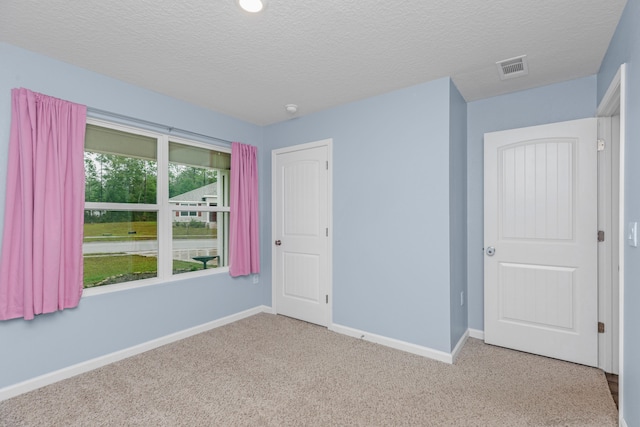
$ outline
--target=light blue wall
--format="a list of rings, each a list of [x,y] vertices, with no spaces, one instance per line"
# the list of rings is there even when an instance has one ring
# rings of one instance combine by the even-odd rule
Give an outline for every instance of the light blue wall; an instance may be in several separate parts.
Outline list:
[[[621,64],[627,63],[626,113],[625,182],[625,228],[629,221],[640,221],[640,194],[637,184],[640,180],[640,119],[640,0],[629,0],[598,75],[598,100],[600,101]],[[640,310],[636,307],[640,302],[640,249],[626,246],[625,254],[624,323],[623,376],[622,383],[623,415],[629,427],[640,427]]]
[[[452,350],[468,328],[467,299],[467,162],[467,104],[452,81],[450,87],[450,155],[449,159],[450,211],[450,263],[450,270],[451,284],[450,288],[451,324],[450,330]],[[464,305],[461,305],[460,292],[464,293]]]
[[[595,116],[596,106],[596,76],[591,76],[566,82],[471,102],[467,106],[467,124],[467,161],[468,269],[468,294],[469,328],[484,330],[483,248],[483,143],[484,133],[489,132],[565,121]]]
[[[184,280],[131,290],[83,298],[78,308],[39,317],[32,321],[14,320],[0,322],[0,388],[87,360],[204,323],[266,303],[271,304],[264,289],[271,282],[254,285],[248,279],[232,280],[226,273],[212,277]],[[255,145],[262,151],[262,129],[258,127],[213,112],[8,45],[0,42],[0,172],[0,223],[3,225],[6,182],[6,169],[11,109],[10,89],[16,87],[25,87],[38,92],[105,110],[231,140],[238,140]]]
[[[9,372],[0,370],[0,388],[48,372],[133,345],[271,301],[271,149],[333,137],[334,211],[333,319],[335,323],[449,352],[467,327],[483,330],[482,141],[486,132],[594,116],[596,103],[596,76],[465,104],[448,77],[262,128],[1,43],[0,45],[0,168],[5,171],[10,111],[9,89],[20,86],[101,109],[259,146],[262,259],[262,272],[259,286],[222,276],[181,281],[129,291],[84,298],[79,308],[41,317],[32,322],[19,321],[0,322],[0,342],[11,344],[12,351],[0,351],[0,365],[19,367]],[[621,61],[634,63],[638,57],[638,30],[624,18],[598,79],[597,90],[601,95]],[[637,329],[628,325],[640,319],[627,309],[627,356],[639,358]],[[625,366],[632,376],[624,384],[637,399],[639,387],[637,366]],[[629,86],[630,111],[638,111],[638,84]],[[4,210],[5,176],[0,173],[0,225]],[[627,15],[638,16],[638,0],[630,0]],[[628,195],[632,209],[639,218],[640,199]],[[467,312],[459,306],[460,290],[466,291]],[[628,277],[638,277],[632,261],[628,261]],[[621,38],[635,36],[632,50]],[[628,121],[631,135],[638,135],[638,126]],[[629,155],[640,156],[632,148]]]
[[[333,321],[338,324],[447,352],[451,350],[449,326],[450,319],[449,214],[449,79],[445,78],[265,127],[265,153],[269,150],[333,137],[333,309]],[[270,170],[261,176],[270,182]],[[268,201],[272,195],[268,191],[263,197]],[[263,212],[270,215],[270,207]]]

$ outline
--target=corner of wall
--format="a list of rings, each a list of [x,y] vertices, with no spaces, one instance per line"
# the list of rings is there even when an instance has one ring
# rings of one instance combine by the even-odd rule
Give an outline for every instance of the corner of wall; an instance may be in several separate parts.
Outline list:
[[[465,337],[468,326],[467,301],[467,162],[467,104],[452,80],[450,80],[449,95],[449,211],[450,218],[449,231],[451,244],[450,249],[450,336],[452,351],[456,344],[460,342],[461,337]]]

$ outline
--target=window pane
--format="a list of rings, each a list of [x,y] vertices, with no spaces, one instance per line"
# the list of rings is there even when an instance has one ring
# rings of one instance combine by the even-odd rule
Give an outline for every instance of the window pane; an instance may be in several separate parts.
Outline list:
[[[84,158],[86,186],[85,193],[85,201],[92,202],[135,203],[156,204],[157,150],[157,139],[87,124],[87,132],[85,140],[85,154]]]
[[[157,277],[157,257],[158,251],[157,228],[157,212],[117,211],[85,210],[83,251],[84,261],[84,284],[85,288]]]
[[[172,228],[172,239],[173,273],[178,274],[193,271],[201,270],[205,268],[216,268],[222,265],[222,252],[219,248],[217,213],[213,212],[197,212],[202,215],[198,217],[188,217],[183,221],[174,221]],[[177,216],[174,218],[185,218]]]
[[[169,165],[169,196],[171,205],[194,206],[208,205],[213,206],[227,206],[226,188],[229,174],[230,154],[207,149],[170,142]]]
[[[215,268],[227,265],[227,242],[228,214],[219,212],[201,212],[188,210],[187,206],[228,206],[228,190],[230,155],[222,152],[170,142],[169,147],[169,200],[172,208],[179,206],[180,210],[173,211],[172,241],[173,273],[177,274],[209,268]]]

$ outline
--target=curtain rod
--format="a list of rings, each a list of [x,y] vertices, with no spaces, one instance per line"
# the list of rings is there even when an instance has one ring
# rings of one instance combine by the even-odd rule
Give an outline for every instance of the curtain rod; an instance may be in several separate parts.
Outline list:
[[[133,123],[142,125],[147,127],[165,129],[168,133],[172,133],[176,132],[180,134],[189,135],[225,143],[231,145],[232,141],[212,136],[186,130],[158,123],[136,118],[91,107],[87,107],[87,114],[95,118],[106,117],[116,119],[128,123]]]

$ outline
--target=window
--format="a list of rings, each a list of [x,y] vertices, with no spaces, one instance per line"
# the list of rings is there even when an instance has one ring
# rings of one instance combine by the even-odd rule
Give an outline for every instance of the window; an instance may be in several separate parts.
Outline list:
[[[194,211],[180,211],[180,216],[198,216],[198,212]],[[186,203],[181,203],[178,205],[183,206],[198,206],[198,204],[192,203],[194,204]]]
[[[85,142],[85,176],[86,180],[83,253],[84,257],[84,288],[151,279],[165,280],[175,275],[182,275],[202,270],[227,266],[228,254],[229,184],[230,150],[224,148],[95,120],[88,120]]]

